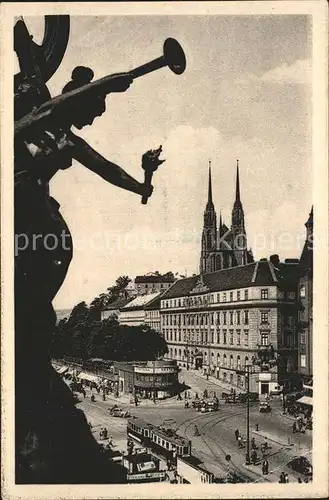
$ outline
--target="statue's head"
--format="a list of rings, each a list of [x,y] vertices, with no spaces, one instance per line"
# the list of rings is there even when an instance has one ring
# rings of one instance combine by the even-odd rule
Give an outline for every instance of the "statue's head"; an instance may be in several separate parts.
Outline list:
[[[106,95],[102,93],[96,93],[86,97],[82,97],[76,101],[76,103],[70,110],[70,116],[68,116],[69,121],[77,128],[80,129],[87,125],[91,125],[96,117],[101,115],[106,111],[105,101]],[[78,66],[72,71],[71,81],[64,86],[62,93],[65,93],[79,88],[91,82],[94,76],[93,70],[87,67]]]

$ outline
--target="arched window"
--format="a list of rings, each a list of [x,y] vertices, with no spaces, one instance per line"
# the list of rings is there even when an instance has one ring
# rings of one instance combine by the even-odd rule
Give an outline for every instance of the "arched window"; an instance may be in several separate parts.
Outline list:
[[[305,298],[306,294],[306,289],[305,285],[302,285],[300,288],[300,296],[301,298]]]
[[[212,237],[211,230],[208,230],[207,233],[207,247],[209,250],[212,246]]]
[[[227,356],[228,355],[224,354],[223,359],[223,365],[226,366],[227,366]]]
[[[248,365],[248,360],[249,362],[247,355],[245,358],[245,365]]]
[[[232,368],[234,364],[233,354],[232,356],[231,354],[230,359],[230,367]]]
[[[241,369],[241,359],[239,354],[237,357],[237,368],[240,369]]]
[[[181,349],[179,349],[178,353],[179,351],[179,358],[181,358]]]
[[[176,357],[177,355],[177,349],[175,347],[174,353]]]
[[[220,366],[220,355],[221,354],[217,353],[217,366]]]

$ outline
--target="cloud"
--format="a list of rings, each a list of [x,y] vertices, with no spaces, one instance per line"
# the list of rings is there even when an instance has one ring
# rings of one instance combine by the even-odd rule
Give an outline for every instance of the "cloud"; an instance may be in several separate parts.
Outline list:
[[[297,60],[290,66],[286,63],[282,65],[272,69],[268,71],[262,75],[261,80],[267,82],[281,83],[306,84],[311,84],[312,80],[312,73],[311,62],[306,59],[301,59]]]

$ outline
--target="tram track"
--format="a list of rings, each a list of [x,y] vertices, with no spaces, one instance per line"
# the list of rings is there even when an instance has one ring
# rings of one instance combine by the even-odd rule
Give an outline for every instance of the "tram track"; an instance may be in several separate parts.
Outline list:
[[[227,469],[228,463],[225,458],[228,455],[232,454],[226,450],[225,447],[219,444],[217,439],[206,436],[205,431],[211,431],[219,424],[231,418],[243,415],[246,411],[242,411],[234,414],[227,414],[222,416],[214,415],[210,418],[209,414],[198,415],[194,418],[185,420],[176,427],[176,431],[182,428],[182,426],[186,424],[186,426],[183,431],[184,437],[189,438],[188,432],[192,425],[196,425],[198,422],[204,425],[200,430],[200,435],[199,437],[204,445],[209,451],[209,453],[199,449],[197,453],[206,458],[213,460],[215,459],[219,466],[225,470]],[[245,469],[240,465],[231,457],[230,461],[230,465],[241,478],[247,482],[255,481],[255,477],[259,480],[259,475],[255,473],[251,472],[247,474]]]

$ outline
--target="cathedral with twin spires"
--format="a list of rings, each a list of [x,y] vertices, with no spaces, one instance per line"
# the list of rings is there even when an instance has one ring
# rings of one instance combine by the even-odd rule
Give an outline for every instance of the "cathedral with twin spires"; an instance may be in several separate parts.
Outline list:
[[[239,162],[237,159],[236,188],[235,200],[232,211],[232,215],[231,228],[229,229],[220,216],[219,226],[217,226],[217,217],[212,198],[211,162],[209,165],[208,199],[204,214],[204,221],[202,235],[200,266],[200,274],[206,273],[247,264],[254,261],[251,249],[247,248],[247,240],[244,217],[244,213],[240,197]]]

